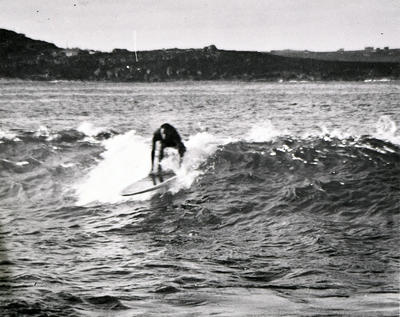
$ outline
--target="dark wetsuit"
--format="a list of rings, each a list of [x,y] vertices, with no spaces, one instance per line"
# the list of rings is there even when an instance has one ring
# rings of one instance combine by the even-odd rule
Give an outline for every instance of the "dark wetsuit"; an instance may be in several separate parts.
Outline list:
[[[153,172],[156,144],[157,140],[161,143],[158,161],[159,165],[158,166],[158,170],[160,173],[161,169],[160,163],[164,156],[164,148],[169,147],[176,148],[178,151],[182,161],[186,148],[182,141],[180,136],[176,129],[172,125],[165,123],[157,130],[155,132],[153,136],[152,143],[151,159],[152,165],[152,170]]]

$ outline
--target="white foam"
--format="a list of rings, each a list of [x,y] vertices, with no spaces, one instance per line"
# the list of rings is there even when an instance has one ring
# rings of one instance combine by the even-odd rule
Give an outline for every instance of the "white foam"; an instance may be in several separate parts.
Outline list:
[[[51,133],[50,129],[46,126],[42,125],[35,131],[34,135],[37,137],[45,137],[46,139],[46,141],[52,141],[58,138],[58,134],[54,133]]]
[[[102,159],[97,166],[94,167],[83,181],[76,185],[76,192],[78,196],[78,205],[84,205],[92,202],[111,203],[115,203],[124,199],[120,194],[121,190],[133,182],[146,176],[150,170],[150,148],[146,139],[140,136],[136,135],[134,131],[116,136],[108,140],[102,141],[106,150],[102,155]]]
[[[349,131],[344,131],[340,129],[336,128],[330,129],[324,125],[322,123],[319,127],[319,130],[306,131],[302,134],[301,138],[303,139],[307,139],[311,137],[313,138],[318,137],[316,138],[321,138],[327,141],[331,141],[333,138],[341,140],[345,140],[349,138],[358,138],[358,137],[352,129],[347,130]]]
[[[108,131],[107,130],[107,128],[103,127],[97,127],[93,124],[89,122],[83,122],[78,126],[77,130],[82,133],[86,136],[81,142],[97,143],[101,143],[101,141],[100,141],[95,138],[99,133]]]
[[[149,173],[151,166],[151,154],[150,140],[135,134],[134,130],[125,134],[117,136],[103,142],[106,149],[102,155],[102,159],[88,174],[85,179],[76,184],[75,188],[78,199],[78,205],[84,205],[95,202],[106,203],[113,203],[122,202],[128,200],[148,200],[154,193],[141,194],[136,196],[124,197],[120,195],[121,190],[130,184],[145,177]],[[166,157],[162,163],[163,170],[171,169],[178,175],[177,181],[170,189],[174,194],[183,188],[189,188],[198,175],[201,173],[198,169],[202,162],[218,148],[218,145],[228,142],[230,140],[221,140],[208,133],[203,132],[190,137],[185,143],[187,150],[181,167],[179,167],[179,157],[176,150],[168,150]]]
[[[376,82],[389,82],[392,80],[388,78],[382,78],[380,79],[365,79],[364,81],[365,83]]]
[[[43,125],[39,126],[39,127],[34,134],[37,137],[48,137],[50,136],[50,132],[48,128],[49,127],[47,127]]]
[[[62,162],[61,167],[66,168],[72,167],[76,165],[75,164],[70,162],[71,163],[63,163]]]
[[[16,134],[11,132],[7,132],[0,130],[0,139],[3,139],[11,141],[21,141],[17,136]],[[3,141],[2,143],[4,143]]]
[[[16,162],[15,165],[20,166],[24,166],[29,164],[29,162],[27,161],[23,161],[19,162]]]
[[[376,133],[375,131],[374,137],[391,142],[392,143],[398,145],[400,145],[400,135],[396,134],[397,130],[397,126],[395,122],[392,120],[390,116],[381,116],[375,125]]]
[[[222,145],[230,142],[232,140],[218,138],[207,132],[202,132],[192,136],[185,143],[187,150],[180,168],[174,170],[178,177],[177,181],[171,186],[170,191],[175,193],[184,188],[189,188],[197,177],[202,173],[199,167],[206,159],[216,151],[219,145]]]
[[[393,143],[393,144],[400,145],[400,136],[397,132],[397,126],[395,121],[389,116],[380,116],[375,125],[375,129],[368,134],[375,138]],[[328,142],[334,138],[339,139],[345,144],[345,140],[352,138],[356,142],[364,135],[356,132],[354,129],[347,129],[346,131],[336,128],[330,129],[323,125],[321,125],[319,131],[308,131],[302,134],[302,138],[305,139],[311,137],[317,137],[322,138]]]
[[[268,120],[261,123],[253,125],[253,126],[250,130],[246,136],[245,134],[244,140],[250,142],[265,142],[272,141],[278,137],[289,133],[285,130],[281,130],[275,127],[270,120]]]
[[[104,127],[95,127],[92,123],[88,122],[83,122],[78,126],[77,130],[82,133],[86,135],[86,136],[93,137],[106,130]]]

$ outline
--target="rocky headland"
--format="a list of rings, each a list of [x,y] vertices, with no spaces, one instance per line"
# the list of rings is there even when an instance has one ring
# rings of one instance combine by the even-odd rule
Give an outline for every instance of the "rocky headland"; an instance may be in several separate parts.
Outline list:
[[[104,81],[143,82],[188,80],[234,80],[257,81],[279,81],[300,80],[315,81],[338,80],[350,81],[372,79],[400,79],[400,62],[393,61],[387,62],[345,61],[298,57],[282,56],[264,52],[219,50],[213,45],[200,49],[169,49],[133,52],[123,49],[116,49],[111,52],[75,49],[66,49],[58,47],[53,44],[28,38],[24,35],[0,28],[0,78],[15,78],[37,80],[81,80]]]

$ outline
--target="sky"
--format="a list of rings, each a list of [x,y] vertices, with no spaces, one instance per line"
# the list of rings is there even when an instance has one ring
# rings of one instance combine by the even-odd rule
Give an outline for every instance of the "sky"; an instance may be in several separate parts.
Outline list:
[[[220,49],[263,51],[286,49],[294,49],[320,51],[331,51],[343,48],[347,50],[362,49],[366,46],[400,48],[400,0],[0,0],[0,27],[22,33],[31,38],[43,40],[64,48],[77,48],[110,51],[116,48],[135,50],[145,50],[169,48],[200,48],[213,44]]]

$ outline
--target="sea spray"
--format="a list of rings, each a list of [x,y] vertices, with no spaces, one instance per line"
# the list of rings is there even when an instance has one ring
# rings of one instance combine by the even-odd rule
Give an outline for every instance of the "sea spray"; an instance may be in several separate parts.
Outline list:
[[[102,127],[95,127],[93,123],[87,122],[82,122],[78,127],[78,131],[83,133],[88,136],[95,136],[106,129]]]
[[[0,130],[0,144],[5,142],[6,141],[15,141],[13,142],[21,141],[15,133],[8,131],[6,131]]]
[[[81,183],[77,185],[76,190],[78,197],[78,205],[84,205],[92,202],[109,203],[117,202],[122,200],[120,193],[122,189],[131,183],[144,177],[150,172],[150,148],[147,140],[139,135],[136,135],[135,131],[130,131],[124,134],[116,136],[108,140],[102,141],[106,151],[101,154],[102,159],[97,166],[92,169],[87,176]]]
[[[390,116],[388,116],[384,115],[379,118],[375,126],[376,130],[375,137],[388,141],[389,141],[394,144],[400,145],[400,135],[396,135],[397,127],[396,122],[392,120]]]
[[[199,167],[209,156],[217,150],[218,146],[228,143],[230,141],[229,137],[224,139],[216,137],[209,133],[205,132],[201,132],[191,136],[187,142],[185,142],[187,148],[187,152],[180,168],[175,170],[175,172],[178,176],[178,180],[171,187],[171,192],[175,193],[183,188],[189,188],[193,182],[202,172]]]
[[[83,181],[78,183],[76,187],[76,191],[78,198],[77,205],[83,205],[95,202],[106,203],[116,203],[128,200],[145,200],[150,198],[151,194],[140,195],[125,198],[120,195],[121,190],[130,184],[145,177],[150,172],[151,164],[150,155],[151,149],[149,140],[136,134],[134,130],[125,134],[116,136],[103,142],[105,148],[105,152],[101,154],[102,160],[88,174]],[[208,133],[203,132],[190,137],[185,143],[187,148],[181,167],[179,167],[179,158],[175,149],[166,149],[166,157],[161,164],[164,171],[173,170],[178,176],[177,182],[171,187],[171,192],[175,193],[184,188],[189,188],[192,183],[201,172],[198,168],[202,162],[217,149],[218,146],[227,143],[230,139],[220,139]]]
[[[288,132],[287,130],[281,130],[274,126],[270,120],[266,120],[266,121],[255,124],[253,124],[251,128],[247,134],[245,135],[244,140],[250,142],[264,142],[271,141],[278,137],[289,133]]]

